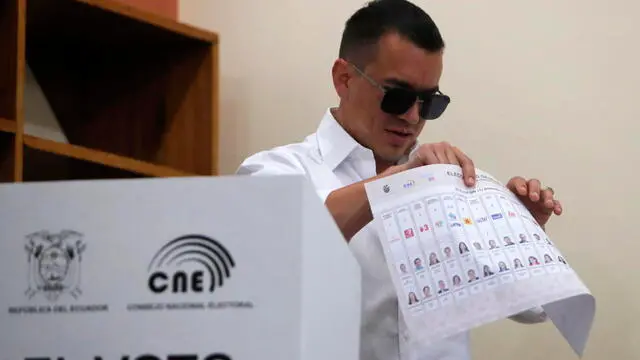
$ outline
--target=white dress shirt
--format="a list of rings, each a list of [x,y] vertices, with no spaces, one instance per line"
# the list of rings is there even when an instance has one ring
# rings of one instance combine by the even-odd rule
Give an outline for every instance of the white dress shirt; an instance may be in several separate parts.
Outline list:
[[[402,318],[395,291],[380,242],[374,228],[369,224],[356,234],[348,244],[358,261],[362,270],[362,315],[360,360],[470,360],[469,333],[463,333],[431,346],[409,345],[410,336]],[[303,174],[313,183],[322,201],[334,190],[377,175],[373,152],[362,146],[349,135],[334,118],[328,108],[316,132],[308,136],[301,142],[278,147],[257,153],[244,160],[237,171],[238,175],[280,175]],[[527,323],[543,321],[545,317],[541,310],[536,310],[516,316],[514,320]]]

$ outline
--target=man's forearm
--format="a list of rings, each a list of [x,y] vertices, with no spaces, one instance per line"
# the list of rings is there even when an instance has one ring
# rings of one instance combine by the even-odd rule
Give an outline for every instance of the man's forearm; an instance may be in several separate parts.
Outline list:
[[[369,203],[366,194],[364,183],[356,183],[332,192],[327,198],[325,204],[336,222],[347,242],[349,242],[353,236],[372,220],[372,215]]]
[[[347,242],[366,225],[373,219],[369,202],[366,194],[365,185],[367,183],[393,174],[402,171],[403,167],[393,167],[375,177],[349,185],[331,192],[325,200],[325,204],[341,231]]]

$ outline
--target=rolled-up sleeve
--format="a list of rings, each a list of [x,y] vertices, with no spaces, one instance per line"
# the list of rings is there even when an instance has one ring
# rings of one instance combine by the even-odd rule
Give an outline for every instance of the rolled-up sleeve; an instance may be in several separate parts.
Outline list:
[[[324,188],[319,184],[314,183],[310,177],[305,167],[295,155],[276,149],[274,150],[262,151],[251,156],[244,160],[236,171],[236,175],[261,176],[303,175],[307,177],[314,187],[323,204],[333,189]]]

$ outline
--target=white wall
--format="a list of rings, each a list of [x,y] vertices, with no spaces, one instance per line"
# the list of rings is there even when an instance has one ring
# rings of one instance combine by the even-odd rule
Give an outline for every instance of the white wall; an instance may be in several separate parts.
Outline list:
[[[635,24],[640,4],[629,0],[531,1],[488,0],[479,2],[418,1],[437,21],[448,45],[441,88],[454,99],[443,119],[427,124],[422,141],[448,140],[472,155],[478,166],[505,180],[514,175],[537,176],[554,187],[565,206],[565,215],[553,220],[548,230],[598,299],[598,313],[585,359],[639,359],[640,351],[640,285],[633,285],[640,270],[635,266],[640,246],[634,222],[638,222],[640,143],[636,139],[640,130],[640,73],[636,68],[640,61],[640,25]],[[297,141],[314,130],[325,108],[336,103],[330,79],[330,66],[336,55],[343,22],[364,0],[327,0],[323,1],[181,0],[180,20],[218,32],[221,38],[221,128],[222,172],[231,174],[244,157],[267,147]],[[528,327],[504,321],[474,331],[474,350],[477,359],[564,359],[575,358],[552,325]]]

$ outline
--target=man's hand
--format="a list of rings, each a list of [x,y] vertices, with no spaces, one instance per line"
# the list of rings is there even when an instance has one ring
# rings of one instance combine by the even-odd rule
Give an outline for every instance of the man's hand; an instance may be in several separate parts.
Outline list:
[[[440,164],[448,164],[459,165],[462,169],[464,183],[468,186],[474,186],[476,181],[475,167],[473,161],[457,147],[453,146],[446,142],[442,142],[431,144],[423,144],[412,153],[408,162],[400,166],[402,171],[425,165]]]
[[[473,162],[463,152],[447,143],[443,142],[434,144],[425,144],[414,150],[406,164],[392,166],[376,176],[332,191],[326,198],[325,203],[345,238],[349,242],[352,237],[373,219],[365,188],[366,183],[372,181],[420,166],[435,164],[452,164],[461,166],[465,184],[469,186],[475,186],[475,168]]]
[[[560,202],[554,198],[554,193],[553,189],[548,187],[542,188],[540,180],[534,179],[527,180],[522,177],[517,176],[510,179],[506,187],[513,192],[522,202],[531,213],[540,226],[544,226],[548,221],[552,214],[562,215],[562,206]]]

